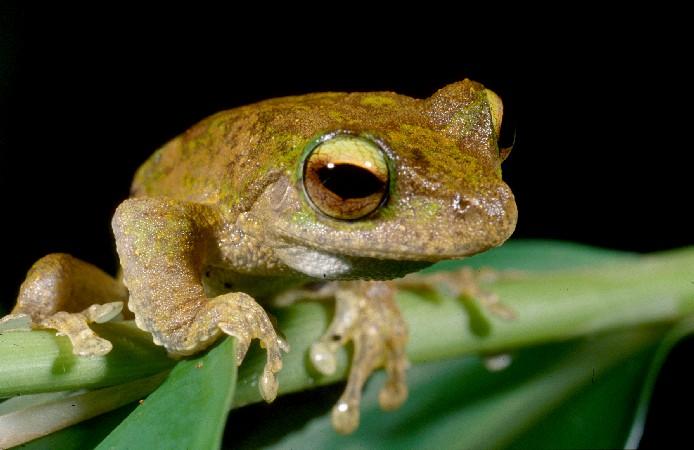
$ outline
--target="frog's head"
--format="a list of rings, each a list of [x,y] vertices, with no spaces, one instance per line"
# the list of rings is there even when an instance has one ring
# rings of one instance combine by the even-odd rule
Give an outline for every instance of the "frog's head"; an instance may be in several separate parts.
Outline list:
[[[282,115],[282,122],[273,124],[274,132],[284,123],[284,131],[307,137],[295,148],[296,156],[283,170],[283,174],[264,191],[255,207],[261,209],[278,256],[288,265],[309,275],[330,278],[363,276],[390,277],[400,275],[439,260],[468,256],[502,244],[515,229],[517,210],[512,192],[502,180],[500,166],[507,153],[497,145],[502,117],[502,103],[496,94],[477,83],[466,80],[445,87],[426,100],[418,100],[390,93],[323,94],[294,98]]]

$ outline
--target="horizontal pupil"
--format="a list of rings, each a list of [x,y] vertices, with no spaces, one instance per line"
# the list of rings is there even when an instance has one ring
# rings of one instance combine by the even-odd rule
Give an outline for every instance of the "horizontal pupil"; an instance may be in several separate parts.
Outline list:
[[[317,170],[317,174],[318,178],[324,187],[344,199],[363,198],[384,190],[385,183],[368,170],[362,168],[351,164],[337,164],[330,167],[324,166]]]

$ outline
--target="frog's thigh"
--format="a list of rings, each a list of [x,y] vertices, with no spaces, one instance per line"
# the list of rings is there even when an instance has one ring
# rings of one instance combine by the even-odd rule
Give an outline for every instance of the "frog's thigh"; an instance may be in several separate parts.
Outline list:
[[[354,352],[347,384],[344,393],[333,409],[332,420],[334,428],[341,433],[351,433],[359,424],[359,408],[363,386],[371,373],[378,367],[385,364],[387,380],[379,395],[381,407],[389,410],[399,407],[407,397],[405,374],[408,363],[405,354],[405,347],[407,340],[407,329],[394,298],[394,290],[389,284],[382,282],[347,282],[336,292],[336,312],[333,321],[326,332],[311,348],[311,358],[314,365],[320,371],[327,374],[335,371],[335,359],[334,354],[340,346],[351,340],[354,344]]]
[[[25,280],[22,284],[13,314],[22,313],[30,315],[35,322],[61,311],[72,312],[79,312],[94,304],[102,304],[112,302],[126,302],[128,293],[123,284],[94,266],[69,255],[56,253],[45,256],[36,262],[29,271]]]
[[[0,320],[0,324],[16,323],[27,317],[26,324],[34,327],[56,329],[58,334],[68,336],[73,344],[73,353],[84,356],[102,355],[111,350],[111,343],[97,336],[87,325],[92,322],[105,322],[118,315],[127,299],[127,291],[122,283],[92,265],[66,254],[51,254],[42,258],[33,265],[21,286],[16,305],[11,314]]]

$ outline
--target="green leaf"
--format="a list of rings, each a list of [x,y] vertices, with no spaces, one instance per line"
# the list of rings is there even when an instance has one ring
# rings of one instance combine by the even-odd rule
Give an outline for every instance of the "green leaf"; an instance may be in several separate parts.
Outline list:
[[[137,407],[97,448],[101,449],[122,448],[212,449],[217,448],[220,442],[233,397],[236,380],[235,349],[235,339],[227,337],[202,356],[182,361],[173,369],[161,387],[144,400],[143,404]]]
[[[457,446],[503,447],[516,443],[543,444],[548,429],[565,428],[570,439],[551,441],[557,446],[584,443],[586,426],[604,438],[597,443],[624,442],[625,429],[633,436],[634,408],[644,416],[644,388],[650,378],[643,375],[652,364],[654,352],[669,325],[694,313],[694,285],[691,278],[694,265],[694,248],[643,256],[554,242],[515,242],[468,260],[438,264],[432,270],[450,270],[464,264],[512,270],[508,275],[485,286],[519,314],[516,320],[504,321],[473,304],[463,304],[452,298],[430,298],[408,291],[397,296],[412,333],[407,355],[416,363],[410,373],[411,398],[400,411],[385,414],[376,408],[375,396],[383,377],[378,373],[369,384],[360,429],[355,436],[341,437],[332,432],[327,415],[339,393],[339,387],[278,399],[274,405],[259,405],[241,409],[229,422],[229,444],[292,446],[342,445],[373,446],[381,442],[394,446],[446,444],[448,438]],[[102,448],[185,443],[195,448],[216,447],[227,410],[211,402],[194,403],[189,392],[167,382],[106,439]],[[337,372],[329,377],[320,376],[307,364],[307,348],[324,330],[332,316],[331,307],[318,303],[301,303],[276,312],[280,328],[293,348],[284,358],[284,369],[279,373],[280,395],[332,383],[346,376],[349,352],[340,352]],[[235,407],[261,401],[256,382],[265,362],[265,353],[255,344],[241,368],[233,402]],[[624,400],[615,404],[631,405],[610,413],[611,421],[578,420],[584,428],[562,421],[575,420],[580,411],[591,409],[605,395]],[[489,374],[478,357],[461,357],[467,354],[492,354],[512,351],[515,360],[506,371]],[[33,341],[30,354],[39,355],[62,339],[45,332],[31,332],[19,341]],[[195,384],[196,372],[190,369],[190,360],[178,364],[174,385]],[[13,383],[22,383],[21,372],[4,365],[0,367],[0,386],[6,373],[15,374],[12,382],[7,382],[6,393],[13,393]],[[61,373],[49,370],[55,363],[46,357],[32,369],[60,378]],[[95,371],[81,378],[86,385],[104,385],[103,372]],[[49,377],[35,385],[21,384],[29,392],[43,392]],[[141,415],[152,402],[162,405],[148,418]],[[226,367],[234,358],[226,354],[226,363],[212,359],[208,363]],[[186,440],[165,440],[156,436],[179,436],[184,429]],[[13,351],[0,336],[0,354]],[[215,438],[197,442],[200,429]],[[229,378],[231,371],[221,367],[218,372]],[[116,369],[107,356],[101,363]],[[73,364],[65,351],[63,363]],[[21,357],[12,363],[23,367]],[[242,422],[245,416],[252,416],[251,422]],[[216,424],[215,432],[210,432],[210,423]],[[99,433],[113,426],[98,427]]]
[[[400,410],[388,414],[377,407],[377,393],[384,380],[382,372],[373,377],[366,388],[360,429],[353,435],[345,437],[334,433],[330,425],[330,409],[340,393],[342,386],[286,396],[273,405],[247,406],[231,413],[225,444],[237,448],[437,448],[558,448],[635,447],[639,442],[654,381],[665,357],[675,343],[694,329],[691,322],[685,321],[671,331],[648,318],[662,317],[660,311],[676,309],[692,299],[692,260],[678,260],[683,253],[670,252],[675,258],[666,272],[659,272],[654,256],[645,258],[569,244],[520,243],[473,258],[468,262],[477,267],[486,266],[509,268],[527,267],[527,257],[535,270],[554,270],[578,266],[587,268],[585,272],[538,274],[558,289],[526,285],[529,279],[510,280],[504,298],[509,303],[535,305],[538,318],[529,320],[528,336],[542,334],[540,341],[550,338],[541,329],[545,326],[562,329],[565,336],[574,336],[573,328],[589,335],[592,327],[595,335],[566,342],[528,347],[514,352],[512,365],[502,372],[488,373],[480,357],[466,357],[415,365],[409,372],[410,398]],[[441,324],[442,315],[407,304],[402,306],[416,330],[418,318],[433,320],[439,331],[449,327]],[[580,312],[590,302],[605,302],[591,318]],[[636,320],[640,293],[652,304],[644,307],[646,315]],[[601,330],[619,330],[628,324],[650,323],[655,325],[596,335]],[[469,336],[463,323],[459,328],[464,340],[479,346],[479,338]],[[444,270],[457,267],[460,262],[448,262],[435,269]],[[678,296],[659,290],[666,285],[677,288]],[[609,328],[610,317],[628,319]],[[638,286],[636,296],[626,292],[625,286]],[[432,304],[418,298],[420,307],[427,308]],[[519,333],[509,343],[512,349],[514,340],[524,341]],[[503,335],[509,331],[496,328],[495,332]],[[693,314],[686,307],[682,316]],[[552,306],[562,311],[555,316]],[[572,304],[580,307],[571,313]],[[547,322],[540,315],[550,315]],[[641,258],[642,264],[631,264]],[[454,338],[448,345],[457,345]],[[427,340],[426,331],[420,338]],[[667,274],[679,274],[671,279]]]
[[[512,448],[574,448],[637,448],[643,431],[649,404],[657,376],[668,354],[681,339],[694,332],[694,322],[688,319],[672,329],[654,345],[647,346],[624,362],[616,366],[601,377],[595,377],[575,395],[568,399],[549,415],[540,421],[513,442]]]
[[[230,414],[227,445],[239,448],[428,448],[488,449],[493,448],[616,448],[637,445],[652,383],[648,382],[648,372],[654,370],[675,341],[671,338],[668,345],[658,345],[664,334],[662,326],[527,348],[514,353],[511,365],[501,372],[489,372],[480,357],[467,357],[416,365],[409,372],[410,398],[400,410],[386,413],[379,409],[377,397],[385,377],[379,372],[368,384],[364,394],[360,428],[351,436],[341,436],[333,432],[330,422],[330,408],[339,394],[339,389],[325,388],[319,392],[289,395],[272,407],[263,405],[242,408]]]

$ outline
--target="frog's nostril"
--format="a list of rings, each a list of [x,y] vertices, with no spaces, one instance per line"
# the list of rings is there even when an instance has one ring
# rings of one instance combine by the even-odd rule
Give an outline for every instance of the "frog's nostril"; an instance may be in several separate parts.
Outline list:
[[[461,215],[466,213],[469,209],[471,205],[470,201],[466,200],[459,194],[455,194],[452,201],[452,207],[454,212]]]

